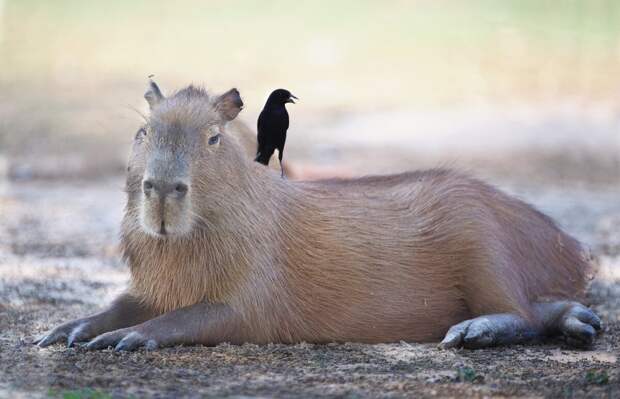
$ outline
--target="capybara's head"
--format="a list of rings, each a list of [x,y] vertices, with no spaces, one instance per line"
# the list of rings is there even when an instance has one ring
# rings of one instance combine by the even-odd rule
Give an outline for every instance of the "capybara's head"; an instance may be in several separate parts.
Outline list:
[[[220,202],[225,201],[226,187],[232,185],[228,178],[235,174],[235,165],[239,165],[240,153],[233,139],[225,134],[224,128],[226,123],[234,119],[242,109],[243,105],[238,90],[232,89],[222,95],[212,97],[203,89],[190,86],[168,97],[164,97],[157,85],[152,80],[145,96],[151,111],[144,126],[136,133],[128,167],[127,189],[129,197],[127,212],[135,216],[135,228],[141,229],[149,235],[162,238],[183,236],[192,231],[196,224],[205,218],[210,201]]]

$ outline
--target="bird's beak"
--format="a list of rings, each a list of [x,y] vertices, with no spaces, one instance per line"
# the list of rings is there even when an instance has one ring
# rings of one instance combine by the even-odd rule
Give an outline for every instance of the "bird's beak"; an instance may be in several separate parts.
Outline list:
[[[292,99],[297,99],[298,101],[298,98],[292,94],[291,94],[289,98],[286,102],[288,103],[292,103],[295,104],[295,101]]]

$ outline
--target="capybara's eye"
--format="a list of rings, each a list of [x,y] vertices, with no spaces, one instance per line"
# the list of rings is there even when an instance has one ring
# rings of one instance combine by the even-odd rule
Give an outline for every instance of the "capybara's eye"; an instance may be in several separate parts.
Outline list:
[[[219,134],[215,134],[217,135],[212,136],[208,139],[208,143],[209,145],[213,145],[219,142]]]

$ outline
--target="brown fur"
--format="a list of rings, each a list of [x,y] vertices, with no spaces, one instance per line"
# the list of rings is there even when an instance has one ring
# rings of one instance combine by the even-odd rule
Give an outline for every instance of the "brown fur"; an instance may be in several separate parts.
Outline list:
[[[578,242],[560,230],[551,219],[526,204],[482,182],[454,171],[440,169],[387,176],[305,182],[284,180],[243,153],[238,141],[221,129],[221,142],[217,149],[201,149],[193,159],[191,198],[195,223],[189,234],[162,238],[149,235],[140,227],[141,185],[148,148],[134,148],[127,182],[128,204],[122,227],[122,250],[132,273],[130,293],[160,314],[201,302],[227,305],[243,320],[243,330],[233,341],[244,342],[355,341],[359,342],[430,341],[439,339],[454,323],[483,314],[509,312],[532,318],[532,303],[554,299],[578,299],[583,293],[591,271],[588,259]],[[155,106],[150,120],[168,126],[194,126],[208,137],[214,124],[207,94],[190,88]]]

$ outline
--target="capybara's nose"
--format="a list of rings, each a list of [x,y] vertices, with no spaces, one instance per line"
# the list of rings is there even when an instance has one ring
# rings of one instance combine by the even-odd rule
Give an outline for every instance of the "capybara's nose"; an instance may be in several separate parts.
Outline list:
[[[187,193],[189,188],[188,185],[182,182],[176,182],[170,183],[154,180],[148,179],[143,181],[143,191],[146,196],[155,195],[162,197],[172,195],[179,199],[184,197]]]

